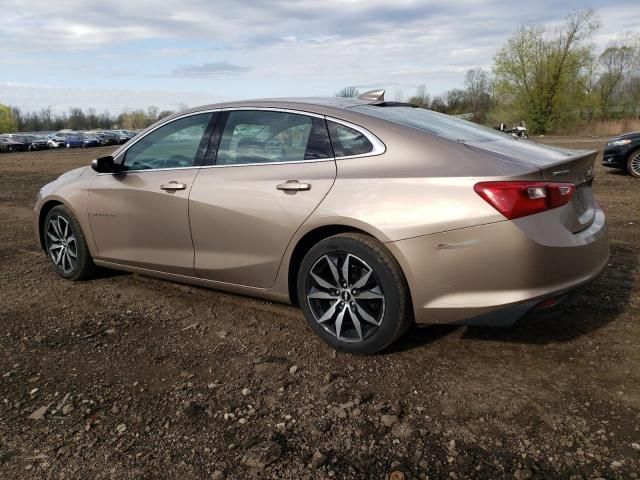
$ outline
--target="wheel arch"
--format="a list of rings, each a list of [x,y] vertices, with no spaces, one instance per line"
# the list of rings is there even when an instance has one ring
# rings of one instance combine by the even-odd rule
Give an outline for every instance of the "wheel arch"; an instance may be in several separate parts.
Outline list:
[[[40,243],[41,249],[46,250],[44,235],[44,224],[47,214],[55,207],[60,205],[64,205],[64,203],[58,200],[48,200],[41,206],[38,219],[38,236]]]
[[[305,233],[297,242],[289,258],[287,282],[288,293],[291,304],[295,306],[299,306],[299,301],[297,291],[297,277],[303,260],[305,255],[312,246],[328,237],[344,233],[359,233],[375,239],[384,245],[386,241],[369,231],[351,225],[339,224],[329,224],[316,227]],[[390,255],[393,257],[400,267],[401,272],[406,282],[406,275],[403,269],[403,263],[395,256],[393,252],[387,249]],[[412,307],[411,289],[407,287],[409,305]]]

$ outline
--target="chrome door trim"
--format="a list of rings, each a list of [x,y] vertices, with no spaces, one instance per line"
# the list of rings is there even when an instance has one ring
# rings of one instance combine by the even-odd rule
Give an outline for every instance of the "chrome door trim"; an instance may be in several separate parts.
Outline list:
[[[295,160],[283,162],[270,162],[248,163],[239,164],[219,165],[206,165],[197,168],[232,168],[241,167],[269,165],[282,165],[293,164],[312,163],[332,161],[337,160],[333,157],[329,157],[329,158],[302,160],[297,161]]]

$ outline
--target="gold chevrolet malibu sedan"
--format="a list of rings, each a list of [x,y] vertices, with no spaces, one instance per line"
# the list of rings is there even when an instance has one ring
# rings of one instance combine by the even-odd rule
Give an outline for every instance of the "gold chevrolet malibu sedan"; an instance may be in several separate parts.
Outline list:
[[[254,100],[197,107],[157,122],[109,156],[95,159],[90,166],[70,171],[39,190],[34,215],[37,238],[59,276],[73,281],[87,278],[100,266],[299,305],[310,328],[333,348],[354,353],[370,354],[391,345],[413,323],[508,325],[531,311],[557,309],[605,268],[609,253],[605,217],[592,193],[594,151],[575,151],[542,146],[442,114],[387,100],[380,90],[356,98]]]

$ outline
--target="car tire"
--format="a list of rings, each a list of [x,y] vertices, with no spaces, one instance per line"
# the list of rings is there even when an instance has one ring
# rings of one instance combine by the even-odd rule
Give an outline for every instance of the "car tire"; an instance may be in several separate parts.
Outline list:
[[[66,148],[70,148],[71,147],[70,143],[66,143]]]
[[[627,170],[630,175],[636,178],[640,178],[640,149],[639,149],[632,152],[629,156],[627,160]]]
[[[68,280],[76,281],[89,278],[95,274],[97,268],[94,264],[81,228],[75,217],[65,206],[60,205],[51,209],[46,216],[43,228],[43,234],[46,252],[55,272],[62,277]]]
[[[373,354],[386,348],[400,337],[413,323],[411,304],[407,285],[400,266],[384,245],[372,237],[358,233],[345,233],[326,238],[311,248],[302,261],[297,278],[297,291],[299,302],[307,322],[313,331],[334,349],[356,354]]]

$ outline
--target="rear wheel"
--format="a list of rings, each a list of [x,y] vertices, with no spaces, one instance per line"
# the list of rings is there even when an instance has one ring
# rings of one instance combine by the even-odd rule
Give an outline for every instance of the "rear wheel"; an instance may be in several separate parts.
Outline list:
[[[640,178],[640,150],[635,150],[637,151],[632,152],[628,159],[627,164],[627,169],[629,174],[634,177]]]
[[[336,349],[359,354],[371,354],[384,349],[401,336],[411,324],[410,304],[405,280],[399,265],[382,244],[369,236],[355,233],[347,233],[330,237],[316,244],[305,256],[298,275],[298,297],[308,324],[324,341]]]
[[[87,246],[86,241],[79,224],[73,215],[66,207],[60,205],[51,209],[46,216],[44,227],[45,248],[49,259],[55,271],[63,278],[76,281],[90,277],[96,269]]]

